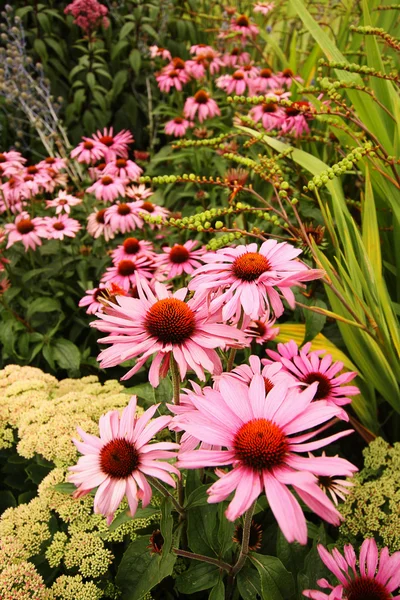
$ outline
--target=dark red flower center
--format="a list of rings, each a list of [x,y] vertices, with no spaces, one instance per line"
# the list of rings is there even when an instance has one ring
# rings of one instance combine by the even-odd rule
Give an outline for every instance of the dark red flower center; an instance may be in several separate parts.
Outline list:
[[[252,65],[246,65],[242,67],[245,72],[250,72],[252,69],[253,68]]]
[[[233,73],[232,78],[237,81],[243,80],[244,78],[244,73],[242,71],[238,70]]]
[[[146,201],[144,201],[142,207],[140,208],[150,213],[153,213],[155,209],[154,205],[150,202]]]
[[[261,548],[262,536],[262,527],[253,520],[252,520],[250,528],[249,545],[249,550],[254,552]],[[243,540],[243,524],[238,524],[235,529],[234,534],[233,541],[241,545]]]
[[[264,418],[260,418],[249,421],[243,425],[236,434],[234,440],[233,445],[235,453],[235,458],[244,464],[244,465],[257,471],[264,470],[270,470],[275,467],[282,465],[289,448],[287,439],[280,427],[274,423]]]
[[[282,76],[286,78],[291,78],[293,75],[293,71],[291,69],[287,68],[282,71]]]
[[[318,372],[312,372],[304,376],[302,380],[304,383],[311,384],[318,381],[318,388],[316,393],[313,400],[319,400],[326,399],[330,394],[332,390],[332,385],[329,378],[323,374]]]
[[[118,274],[122,276],[127,277],[133,275],[136,270],[136,266],[134,262],[130,260],[123,260],[118,263]]]
[[[93,293],[93,295],[92,296],[94,301],[97,301],[99,297],[104,297],[105,293],[105,289],[103,288],[97,288]]]
[[[171,262],[179,264],[186,262],[189,258],[189,251],[182,245],[180,245],[176,244],[171,250],[169,255]]]
[[[7,160],[6,156],[2,153],[0,153],[0,163],[3,163],[7,161]]]
[[[16,226],[17,229],[19,233],[23,235],[32,232],[35,228],[35,227],[32,221],[28,218],[24,219],[21,219]]]
[[[268,103],[264,103],[262,106],[263,113],[273,113],[277,111],[277,105],[274,103],[270,102]]]
[[[259,320],[255,320],[251,326],[251,329],[254,334],[258,337],[262,337],[266,332],[266,328],[265,324],[261,321]]]
[[[172,298],[167,298],[157,301],[148,311],[145,320],[145,326],[148,332],[159,341],[165,344],[181,344],[191,337],[195,331],[196,325],[195,316],[192,310],[188,307],[186,303],[178,299]]]
[[[245,281],[254,281],[262,274],[270,269],[269,261],[261,254],[254,252],[248,252],[235,259],[232,266],[232,271],[236,277]]]
[[[24,177],[24,181],[26,182],[35,180],[34,179],[34,177],[32,175],[28,175]]]
[[[122,169],[120,168],[125,168],[127,164],[127,160],[123,158],[120,158],[116,160],[116,164],[117,168]]]
[[[176,117],[174,120],[175,124],[179,124],[178,125],[183,123],[183,119],[180,117]]]
[[[118,205],[118,207],[117,211],[119,215],[124,216],[125,216],[131,213],[131,209],[129,205],[125,203],[122,203]]]
[[[182,70],[185,69],[185,61],[178,57],[177,57],[172,60],[174,68],[178,70]]]
[[[240,27],[248,27],[249,25],[249,20],[247,16],[245,15],[240,15],[236,20],[236,25]]]
[[[131,238],[127,238],[123,243],[123,245],[124,251],[128,254],[136,254],[140,249],[140,244],[139,240],[133,237],[129,237]]]
[[[230,56],[237,56],[241,54],[241,49],[236,47],[234,48],[233,48],[230,54],[232,55]]]
[[[272,70],[268,68],[265,68],[260,71],[260,77],[264,78],[268,78],[272,77]]]
[[[179,75],[178,71],[174,70],[171,70],[168,74],[168,75],[170,78],[174,78],[179,77]]]
[[[45,157],[47,158],[45,160],[46,164],[50,164],[50,165],[55,163],[56,161],[57,160],[53,157]]]
[[[100,142],[108,147],[111,147],[114,143],[114,138],[111,136],[105,135],[107,136],[102,136],[99,140]]]
[[[90,141],[85,141],[83,144],[83,148],[87,150],[89,150],[93,149],[94,145],[94,143]]]
[[[104,216],[106,211],[106,209],[102,209],[96,213],[96,221],[101,224],[104,224],[105,222]]]
[[[376,579],[368,577],[360,577],[351,581],[345,588],[345,596],[347,600],[390,600],[392,596],[384,585],[378,582]]]
[[[58,221],[53,224],[53,228],[60,231],[65,229],[65,227],[64,223]]]
[[[64,205],[68,204],[68,201],[65,199],[59,199],[58,201],[58,205],[64,206]]]
[[[208,100],[209,100],[209,96],[207,92],[203,90],[199,90],[194,96],[194,99],[197,104],[207,104]]]
[[[274,385],[269,378],[265,377],[263,377],[264,381],[266,395],[267,394],[274,388]]]
[[[310,105],[307,101],[297,101],[290,106],[285,108],[285,113],[286,111],[287,116],[296,116],[301,113],[304,114],[305,110],[303,109],[309,109]]]
[[[149,541],[149,547],[152,553],[161,553],[164,543],[164,539],[160,530],[158,529],[154,531],[153,532]]]
[[[33,175],[38,173],[38,170],[36,166],[34,165],[27,167],[27,170],[28,174]]]
[[[137,469],[140,463],[140,456],[134,444],[123,438],[116,438],[107,443],[100,452],[100,464],[103,472],[116,479],[123,479],[128,477],[131,473]]]
[[[105,175],[107,176],[102,177],[101,180],[102,185],[107,186],[113,183],[114,181],[112,177]]]

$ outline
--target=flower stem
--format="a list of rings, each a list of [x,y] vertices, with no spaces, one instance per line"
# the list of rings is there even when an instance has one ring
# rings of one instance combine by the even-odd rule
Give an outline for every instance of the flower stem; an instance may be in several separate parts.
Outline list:
[[[173,390],[173,400],[175,405],[180,405],[180,386],[181,382],[179,370],[178,366],[173,356],[171,354],[171,374]],[[179,505],[183,507],[184,501],[184,492],[182,482],[181,480],[178,480],[177,487]],[[176,443],[178,444],[180,443],[181,433],[176,431],[175,437]]]
[[[229,352],[226,369],[227,372],[230,372],[232,369],[234,362],[237,350],[236,348],[231,348]]]
[[[233,579],[244,565],[246,561],[249,551],[249,542],[251,530],[251,524],[254,511],[256,503],[255,501],[245,514],[243,528],[242,540],[242,544],[239,556],[237,561],[233,567],[230,574]]]
[[[185,512],[183,507],[163,484],[153,477],[148,475],[149,482],[150,481],[154,488],[156,488],[163,496],[171,498],[173,504],[176,510],[183,519],[185,516]]]
[[[220,568],[230,572],[232,567],[227,563],[223,561],[206,556],[186,551],[174,548],[173,552],[179,556],[208,563],[214,565],[218,566]]]

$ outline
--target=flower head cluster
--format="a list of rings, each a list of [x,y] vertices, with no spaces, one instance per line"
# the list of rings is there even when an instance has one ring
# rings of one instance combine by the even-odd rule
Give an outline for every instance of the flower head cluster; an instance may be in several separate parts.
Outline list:
[[[108,11],[107,7],[101,4],[96,0],[74,0],[64,10],[65,14],[71,14],[74,18],[74,23],[84,31],[87,35],[91,35],[92,32],[100,26],[107,28],[109,25],[109,21],[107,17]]]

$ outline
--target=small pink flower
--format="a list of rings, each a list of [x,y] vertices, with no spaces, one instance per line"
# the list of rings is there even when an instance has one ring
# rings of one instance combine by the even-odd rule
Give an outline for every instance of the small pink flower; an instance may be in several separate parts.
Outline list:
[[[77,159],[77,161],[81,163],[92,164],[99,160],[103,157],[103,152],[101,148],[94,141],[87,137],[83,137],[82,140],[83,140],[76,148],[71,151],[71,158]]]
[[[103,235],[106,242],[114,238],[114,234],[110,225],[105,223],[105,213],[107,209],[101,209],[89,215],[88,220],[87,230],[90,235],[96,239]]]
[[[101,417],[99,422],[100,438],[84,432],[81,428],[76,429],[83,441],[73,440],[78,451],[83,455],[75,466],[69,468],[70,474],[67,479],[78,486],[74,496],[80,498],[98,487],[94,500],[94,513],[106,515],[108,524],[110,524],[118,507],[125,495],[128,502],[130,514],[134,518],[140,499],[144,508],[148,505],[152,496],[152,490],[145,476],[151,476],[175,487],[175,482],[171,475],[179,476],[179,471],[167,461],[175,457],[174,450],[180,448],[178,444],[168,442],[148,443],[156,434],[165,429],[171,420],[170,416],[162,416],[151,420],[160,404],[153,405],[140,416],[136,416],[136,396],[132,396],[129,403],[120,416],[117,410],[109,412]]]
[[[44,219],[38,217],[31,219],[30,215],[25,211],[22,211],[16,218],[14,223],[5,224],[4,228],[8,234],[8,240],[6,248],[8,248],[17,242],[21,240],[27,252],[30,247],[33,251],[42,244],[41,238],[48,239],[48,233]]]
[[[290,374],[284,370],[282,363],[272,363],[263,367],[259,358],[255,355],[251,355],[248,360],[249,364],[243,364],[234,368],[232,371],[223,373],[219,376],[214,376],[214,389],[218,390],[221,379],[226,378],[231,378],[249,385],[254,375],[261,375],[264,381],[265,393],[268,394],[274,387],[283,383],[290,387],[300,386],[298,381]]]
[[[206,66],[204,58],[200,55],[191,60],[186,61],[186,65],[185,69],[188,74],[193,78],[198,80],[204,78],[206,74]]]
[[[295,137],[299,137],[304,133],[308,134],[310,131],[307,121],[313,118],[312,115],[314,109],[310,103],[303,101],[296,101],[289,107],[284,108],[286,117],[282,122],[281,126],[283,133],[292,133]]]
[[[164,60],[171,60],[171,55],[170,51],[164,48],[154,45],[149,47],[150,54],[151,58],[156,58],[158,57],[163,59]]]
[[[156,254],[153,249],[153,244],[148,241],[140,240],[134,237],[129,237],[124,240],[123,244],[117,247],[111,254],[114,264],[118,264],[121,260],[130,260],[134,256],[142,256],[144,255],[153,260],[155,258]]]
[[[255,373],[248,385],[231,377],[220,377],[218,391],[205,388],[201,396],[192,395],[194,410],[175,417],[173,423],[203,442],[224,448],[219,450],[198,450],[179,453],[178,462],[179,467],[190,469],[233,465],[229,472],[216,471],[220,479],[208,489],[210,503],[222,502],[236,492],[225,513],[228,520],[234,521],[248,509],[264,490],[270,507],[284,535],[289,542],[297,541],[304,545],[307,541],[307,529],[305,517],[298,501],[287,487],[292,486],[298,496],[311,510],[330,523],[338,526],[341,518],[337,509],[318,486],[317,475],[350,476],[358,469],[346,460],[334,457],[306,457],[299,454],[321,448],[353,431],[349,429],[319,440],[308,441],[326,428],[313,429],[341,414],[342,410],[324,403],[322,407],[312,401],[316,388],[316,384],[302,391],[281,380],[266,394],[264,376]]]
[[[338,582],[332,585],[324,578],[316,581],[321,588],[328,589],[329,593],[324,593],[317,590],[303,590],[303,596],[316,600],[400,600],[400,595],[392,595],[400,586],[400,552],[396,552],[390,556],[388,548],[384,548],[379,551],[375,539],[366,539],[361,546],[358,562],[353,546],[349,544],[345,545],[343,555],[335,547],[330,553],[320,543],[317,547],[320,558],[325,565],[333,574]]]
[[[202,265],[201,257],[205,254],[206,250],[204,246],[196,250],[195,249],[198,245],[197,241],[190,240],[182,245],[176,244],[172,247],[163,247],[162,249],[164,253],[163,255],[158,255],[156,259],[156,263],[162,273],[169,279],[176,277],[184,273],[188,274],[192,274],[194,270]]]
[[[173,135],[176,137],[181,137],[185,135],[188,128],[193,126],[195,124],[181,117],[177,117],[165,123],[165,133],[168,135]]]
[[[299,76],[295,76],[292,70],[288,68],[280,72],[275,75],[277,81],[279,86],[284,86],[291,87],[293,80],[295,80],[301,83],[303,83],[303,79]]]
[[[160,91],[168,94],[173,87],[179,91],[182,91],[184,85],[190,80],[190,76],[188,74],[185,70],[174,70],[176,69],[167,72],[163,72],[156,76],[156,80],[159,86]]]
[[[86,290],[86,294],[79,302],[79,307],[88,307],[86,311],[87,314],[94,314],[101,311],[103,307],[103,304],[99,302],[98,298],[103,296],[106,286],[104,283],[100,283],[98,288],[95,288],[90,290]]]
[[[143,183],[139,185],[131,185],[127,187],[126,188],[126,196],[127,196],[135,200],[143,200],[153,195],[153,193],[151,189],[146,187]]]
[[[162,220],[169,217],[170,213],[168,209],[146,200],[141,200],[134,203],[137,207],[139,214],[149,214],[155,218],[160,218],[162,222]],[[157,228],[158,224],[150,224],[150,228],[153,229]],[[162,224],[160,221],[160,225]]]
[[[250,112],[250,116],[256,123],[260,121],[265,129],[268,131],[276,128],[280,128],[285,120],[285,114],[283,110],[276,104],[272,102],[268,102],[266,103],[260,104],[252,108]]]
[[[237,48],[237,47],[232,49],[230,53],[223,54],[222,61],[227,67],[235,67],[238,65],[244,65],[248,63],[251,59],[249,52],[244,52],[241,48]]]
[[[94,193],[97,199],[111,202],[117,198],[125,196],[125,186],[127,182],[126,180],[117,177],[113,177],[110,175],[104,175],[99,179],[85,191],[88,193]]]
[[[43,187],[45,191],[52,194],[57,187],[61,187],[65,188],[68,184],[68,177],[67,173],[62,172],[55,170],[51,168],[47,168],[44,173]]]
[[[124,180],[128,179],[129,180],[138,181],[143,171],[136,163],[130,160],[123,158],[116,158],[118,159],[109,162],[104,169],[103,174],[118,178]]]
[[[225,74],[220,77],[216,80],[216,86],[224,90],[228,94],[243,95],[248,87],[248,80],[243,70],[241,69],[235,71],[232,75]]]
[[[274,2],[258,2],[254,5],[253,9],[253,13],[260,13],[264,15],[264,16],[268,14],[273,10],[275,6]]]
[[[109,225],[114,233],[118,231],[125,233],[135,230],[137,228],[141,229],[143,226],[143,221],[139,215],[140,212],[136,202],[122,203],[118,202],[107,209],[106,208],[105,217],[105,223]]]
[[[250,95],[257,95],[263,93],[267,90],[273,90],[279,86],[278,82],[275,77],[271,69],[267,68],[264,68],[259,71],[258,75],[249,82]]]
[[[250,19],[246,15],[242,14],[237,17],[232,18],[231,23],[230,29],[227,30],[228,33],[234,32],[238,32],[241,36],[242,43],[245,43],[247,38],[254,38],[258,35],[259,31],[258,27],[250,21]],[[223,31],[219,37],[225,37],[226,35]]]
[[[343,369],[344,365],[341,361],[333,362],[332,356],[328,354],[320,358],[320,352],[310,351],[311,343],[307,343],[300,350],[297,346],[292,339],[289,349],[286,344],[279,344],[277,349],[278,351],[267,350],[267,354],[275,361],[281,362],[287,372],[295,376],[299,382],[309,385],[317,381],[318,385],[318,389],[315,395],[315,400],[324,400],[329,403],[341,406],[351,403],[351,398],[347,397],[359,394],[360,390],[355,386],[351,386],[345,385],[357,376],[356,372],[346,372],[338,375]],[[272,362],[267,359],[263,359],[264,365]]]
[[[282,301],[275,287],[279,290],[292,309],[295,305],[295,299],[291,287],[301,285],[301,282],[317,279],[323,276],[324,272],[316,269],[310,269],[296,258],[302,251],[285,242],[279,243],[274,240],[267,240],[259,249],[256,243],[238,246],[234,248],[224,248],[203,256],[203,260],[206,264],[195,271],[188,288],[195,291],[197,295],[203,298],[217,292],[222,291],[219,295],[211,301],[210,309],[219,309],[223,304],[222,313],[224,321],[234,318],[235,322],[239,321],[242,311],[252,319],[258,319],[268,309],[270,305],[276,317],[280,316],[284,309]]]
[[[241,328],[249,335],[253,335],[255,341],[259,344],[263,345],[272,340],[279,334],[279,327],[275,326],[276,318],[270,318],[270,314],[268,310],[264,315],[255,320],[245,319],[244,320]]]
[[[203,44],[195,44],[197,45],[192,45],[190,49],[190,54],[198,56],[199,55],[204,55],[207,53],[214,53],[215,51],[211,46]]]
[[[192,97],[187,98],[184,107],[184,116],[191,120],[195,118],[196,112],[200,123],[207,119],[216,116],[220,116],[220,110],[216,102],[209,96],[208,91],[200,90]]]
[[[117,285],[127,292],[136,285],[136,272],[139,278],[152,279],[153,277],[153,263],[147,255],[133,256],[128,259],[124,259],[118,263],[108,268],[101,278],[101,282],[107,284],[115,283]]]
[[[46,158],[38,163],[37,167],[40,169],[51,169],[58,172],[66,168],[66,160],[59,157],[46,157]]]
[[[5,177],[10,177],[17,174],[23,170],[24,164],[26,161],[19,152],[13,151],[0,153],[0,177],[7,176]]]
[[[132,134],[127,130],[121,130],[118,134],[114,134],[112,126],[110,129],[104,128],[103,133],[100,131],[93,135],[93,140],[101,151],[106,161],[106,163],[121,157],[127,159],[128,157],[128,147],[134,140]]]
[[[48,239],[56,239],[63,240],[65,236],[72,238],[75,237],[76,234],[81,228],[79,221],[68,217],[69,216],[65,214],[61,214],[55,217],[46,217],[42,220],[46,226],[48,233]]]
[[[46,201],[46,208],[56,208],[56,214],[61,214],[64,210],[68,215],[70,212],[70,207],[75,206],[82,203],[81,199],[74,196],[66,193],[65,190],[60,190],[57,197],[52,200]]]
[[[205,381],[204,370],[219,374],[222,370],[221,362],[215,348],[224,348],[229,344],[246,344],[246,336],[234,327],[218,323],[219,313],[210,313],[206,304],[193,298],[186,302],[187,288],[181,288],[171,295],[165,286],[156,282],[154,295],[146,281],[137,277],[136,282],[139,298],[117,297],[119,305],[111,304],[91,325],[102,331],[110,333],[100,341],[112,345],[101,353],[98,358],[102,367],[111,367],[133,358],[137,359],[136,365],[126,373],[122,379],[127,380],[136,373],[153,354],[154,356],[149,373],[149,381],[153,387],[158,387],[160,375],[165,378],[169,368],[171,353],[179,368],[181,379],[185,379],[188,368],[193,369],[200,380]]]

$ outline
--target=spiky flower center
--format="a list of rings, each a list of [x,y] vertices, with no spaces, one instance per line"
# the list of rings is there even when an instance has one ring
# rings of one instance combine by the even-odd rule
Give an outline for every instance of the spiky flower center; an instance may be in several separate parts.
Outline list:
[[[32,166],[27,167],[27,173],[31,175],[37,174],[38,172],[38,168],[34,165]]]
[[[131,209],[129,205],[125,203],[122,203],[118,205],[117,213],[121,216],[126,216],[131,213]]]
[[[116,164],[117,168],[122,169],[120,168],[125,168],[127,164],[127,160],[123,158],[120,158],[116,160]]]
[[[118,274],[125,277],[132,275],[133,275],[136,270],[136,266],[134,262],[130,260],[123,260],[118,263]]]
[[[178,125],[183,123],[183,119],[180,117],[176,117],[174,120],[175,124],[179,124]]]
[[[264,381],[265,391],[267,395],[274,387],[274,385],[270,379],[266,377],[263,377]]]
[[[245,15],[240,15],[236,20],[236,25],[240,27],[248,27],[249,25],[249,20],[247,16]]]
[[[248,252],[235,259],[232,266],[233,274],[238,278],[244,281],[253,281],[255,280],[266,271],[270,270],[270,263],[262,254],[255,252]]]
[[[264,323],[262,321],[258,320],[254,320],[252,325],[251,326],[251,331],[258,337],[262,337],[266,332],[266,327]]]
[[[249,550],[254,552],[261,548],[262,536],[262,529],[260,525],[253,520],[252,520],[250,528],[249,545]],[[236,527],[234,532],[233,541],[241,545],[243,540],[243,525],[239,523]]]
[[[111,136],[105,135],[107,136],[102,136],[99,140],[100,142],[108,147],[110,147],[112,146],[114,142],[114,138]]]
[[[285,108],[285,113],[286,111],[287,116],[296,116],[300,114],[304,114],[310,107],[309,103],[305,101],[296,101],[290,106]]]
[[[96,213],[96,221],[101,224],[104,224],[105,222],[104,216],[106,211],[106,209],[102,209]]]
[[[24,219],[21,219],[16,226],[17,229],[19,233],[23,235],[32,232],[35,228],[35,227],[32,221],[28,218]]]
[[[50,165],[55,163],[56,159],[53,157],[46,157],[45,160],[46,164],[50,164]]]
[[[140,456],[134,444],[123,438],[116,438],[107,443],[100,452],[100,465],[103,472],[115,479],[126,479],[131,473],[137,469],[140,463]]]
[[[178,57],[177,57],[172,60],[175,69],[181,70],[185,69],[185,61]]]
[[[157,554],[161,553],[164,543],[164,538],[160,530],[158,529],[154,531],[153,532],[149,541],[149,548],[152,553],[157,553]]]
[[[169,258],[170,256],[170,261],[174,263],[179,264],[186,262],[189,258],[189,253],[187,249],[182,245],[180,245],[176,244],[170,251]]]
[[[0,163],[3,163],[7,161],[7,160],[6,156],[2,153],[0,153]]]
[[[174,298],[168,298],[157,301],[148,311],[145,320],[145,327],[148,332],[159,341],[165,344],[181,344],[191,337],[195,331],[196,327],[195,315],[185,302]]]
[[[277,111],[277,104],[270,102],[268,103],[264,103],[262,106],[263,113],[273,113]]]
[[[142,207],[140,208],[150,213],[153,213],[155,209],[154,205],[150,202],[146,201],[144,201]]]
[[[318,382],[318,386],[317,391],[314,397],[314,400],[319,400],[326,399],[330,394],[332,390],[332,385],[329,378],[325,375],[321,373],[317,372],[312,372],[304,376],[302,380],[305,383],[310,385],[315,382]]]
[[[350,582],[345,588],[345,596],[347,600],[390,600],[392,597],[385,586],[378,582],[376,579],[368,577],[358,577]]]
[[[135,254],[139,252],[140,248],[140,243],[138,239],[133,237],[129,237],[131,238],[127,238],[123,243],[123,245],[124,251],[128,254]]]
[[[239,70],[233,73],[232,78],[237,81],[243,80],[244,78],[245,77],[243,72]]]
[[[94,144],[90,141],[85,141],[83,144],[83,148],[86,150],[92,150],[94,146]]]
[[[207,92],[203,90],[199,90],[194,96],[194,99],[197,104],[207,104],[208,100],[209,100],[209,96]]]
[[[113,183],[113,178],[109,176],[103,176],[101,180],[102,185],[107,186]]]
[[[286,78],[291,78],[293,75],[293,71],[291,69],[287,68],[282,71],[282,76]]]
[[[272,70],[268,68],[263,68],[265,69],[261,69],[260,73],[260,77],[265,78],[270,78],[272,75]]]
[[[256,471],[266,470],[270,470],[283,464],[286,455],[288,451],[288,443],[287,438],[279,426],[263,417],[246,422],[237,432],[234,439],[233,445],[236,457],[242,464]]]
[[[64,223],[58,221],[54,223],[53,226],[54,229],[60,231],[65,229],[65,227]]]

